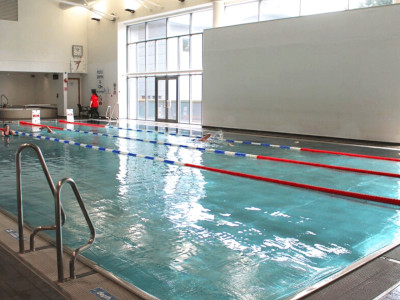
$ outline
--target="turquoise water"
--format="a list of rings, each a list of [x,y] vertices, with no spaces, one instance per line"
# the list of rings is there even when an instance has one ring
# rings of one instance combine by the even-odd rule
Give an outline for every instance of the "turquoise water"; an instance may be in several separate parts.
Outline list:
[[[97,236],[94,246],[83,254],[118,276],[161,299],[283,299],[331,275],[363,257],[391,243],[399,234],[399,212],[392,207],[294,188],[157,162],[20,136],[0,140],[0,175],[2,179],[0,206],[16,214],[15,165],[15,151],[22,142],[33,142],[41,148],[54,181],[70,176],[76,181],[96,229]],[[218,155],[193,150],[69,132],[56,132],[55,137],[179,161],[344,190],[395,198],[399,198],[399,179],[349,173],[310,167]],[[23,153],[22,173],[25,220],[35,226],[54,222],[52,197],[33,151],[28,150]],[[399,163],[301,152],[245,145],[226,147],[213,144],[209,146],[228,150],[390,172],[399,173]],[[65,244],[73,248],[86,242],[89,234],[69,187],[64,187],[62,196],[67,218],[63,234]],[[183,144],[200,144],[188,138],[131,132],[113,129],[97,129],[97,131]],[[30,131],[29,127],[12,126],[16,130]],[[85,131],[89,128],[74,127]]]

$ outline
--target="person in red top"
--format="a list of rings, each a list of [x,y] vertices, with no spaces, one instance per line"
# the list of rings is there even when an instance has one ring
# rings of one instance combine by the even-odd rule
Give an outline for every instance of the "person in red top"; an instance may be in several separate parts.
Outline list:
[[[92,118],[98,118],[100,117],[98,111],[98,97],[95,89],[93,89],[91,90],[92,94],[90,101],[90,105],[91,111],[90,109],[90,114]]]

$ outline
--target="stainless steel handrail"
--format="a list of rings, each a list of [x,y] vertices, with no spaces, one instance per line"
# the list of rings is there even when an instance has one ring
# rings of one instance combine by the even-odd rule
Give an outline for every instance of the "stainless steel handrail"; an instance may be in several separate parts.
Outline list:
[[[56,230],[57,261],[58,279],[59,282],[63,282],[64,278],[63,263],[63,247],[62,238],[61,215],[61,201],[60,196],[62,188],[65,183],[69,183],[72,188],[79,205],[84,216],[87,224],[90,230],[90,238],[87,244],[77,248],[72,252],[72,256],[70,262],[70,278],[75,280],[75,263],[77,255],[88,248],[92,245],[95,239],[95,230],[90,218],[85,207],[82,199],[75,182],[72,178],[64,178],[58,182],[56,191],[55,196],[55,208]]]
[[[54,184],[46,164],[44,158],[40,149],[37,145],[25,143],[21,145],[18,149],[16,153],[16,163],[17,185],[17,191],[18,213],[18,222],[19,244],[19,251],[21,254],[24,253],[24,246],[23,229],[24,225],[23,214],[22,191],[21,170],[21,152],[27,148],[31,148],[35,150],[40,162],[53,196],[55,196],[56,192]],[[41,231],[48,230],[56,230],[56,224],[52,225],[39,226],[34,229],[30,236],[30,250],[34,252],[34,238],[37,233]],[[61,206],[62,225],[64,225],[66,219],[64,210]]]

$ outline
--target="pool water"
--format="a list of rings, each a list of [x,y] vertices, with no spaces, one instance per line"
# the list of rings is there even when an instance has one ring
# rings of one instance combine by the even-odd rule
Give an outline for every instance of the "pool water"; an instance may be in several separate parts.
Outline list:
[[[389,244],[399,236],[399,211],[392,206],[284,186],[143,159],[27,137],[20,136],[0,140],[0,164],[1,188],[0,206],[16,214],[15,152],[20,144],[32,141],[41,148],[54,181],[70,176],[75,180],[96,229],[96,242],[83,255],[132,284],[161,299],[284,299],[333,274],[362,258]],[[54,137],[183,162],[349,191],[399,199],[399,179],[237,157],[231,157],[181,148],[79,133],[56,131]],[[22,177],[25,220],[35,226],[54,223],[53,199],[34,152],[26,149],[22,155]],[[399,173],[400,163],[302,152],[248,145],[227,146],[207,143],[207,147],[271,156],[389,172]],[[62,199],[68,220],[63,228],[64,243],[72,248],[88,242],[89,234],[84,219],[69,187],[64,187]],[[201,146],[205,145],[190,138],[97,128],[97,132]],[[29,132],[32,128],[14,125],[13,129]],[[89,130],[93,128],[75,126],[75,129]],[[270,139],[264,141],[275,143]]]

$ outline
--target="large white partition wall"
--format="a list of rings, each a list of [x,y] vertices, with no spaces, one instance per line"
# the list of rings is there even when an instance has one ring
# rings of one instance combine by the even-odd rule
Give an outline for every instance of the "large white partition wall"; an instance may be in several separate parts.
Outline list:
[[[400,142],[400,5],[381,7],[333,13],[206,30],[204,34],[203,125],[226,128],[236,128],[344,138],[390,142]]]

